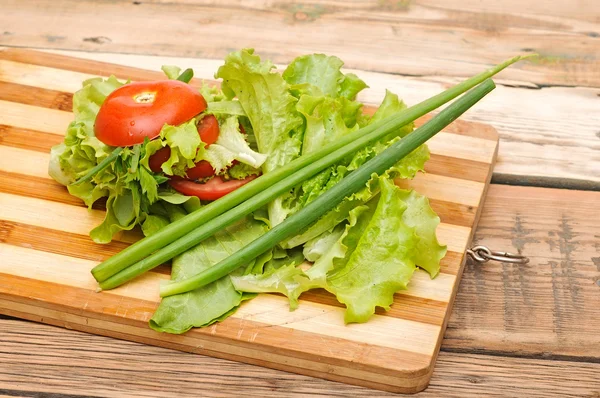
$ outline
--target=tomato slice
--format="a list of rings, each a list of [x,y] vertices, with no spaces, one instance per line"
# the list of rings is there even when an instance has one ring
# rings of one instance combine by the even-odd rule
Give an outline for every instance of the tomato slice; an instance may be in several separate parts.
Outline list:
[[[234,180],[224,181],[220,176],[216,176],[205,183],[198,183],[191,181],[179,179],[173,179],[169,180],[169,184],[177,191],[188,196],[195,196],[202,200],[207,200],[211,201],[220,198],[237,189],[256,178],[258,176],[250,176],[242,180]]]
[[[171,151],[169,147],[163,147],[149,157],[149,167],[154,173],[158,173],[162,171],[161,167],[163,163],[167,161],[170,157]]]
[[[205,143],[207,147],[216,142],[219,136],[220,131],[217,119],[214,115],[207,115],[200,120],[197,127],[202,141]]]
[[[215,171],[210,163],[205,160],[203,160],[197,163],[196,163],[195,167],[190,168],[186,170],[186,175],[189,180],[198,180],[209,177],[213,176],[215,173]]]
[[[96,137],[105,144],[113,146],[129,146],[142,143],[146,137],[152,139],[157,137],[164,124],[179,125],[191,119],[205,110],[207,106],[205,99],[197,90],[188,84],[175,80],[165,80],[163,81],[137,82],[124,85],[114,91],[106,98],[99,111],[95,121],[94,129]]]
[[[214,115],[207,115],[201,119],[198,125],[198,132],[202,141],[206,144],[207,147],[216,142],[220,131],[218,121]],[[201,179],[212,176],[216,173],[209,162],[203,160],[195,164],[195,167],[188,169],[186,172],[188,179],[193,180]],[[170,148],[166,147],[161,149],[151,156],[149,160],[149,164],[152,171],[156,173],[160,172],[162,163],[168,160],[170,156]]]

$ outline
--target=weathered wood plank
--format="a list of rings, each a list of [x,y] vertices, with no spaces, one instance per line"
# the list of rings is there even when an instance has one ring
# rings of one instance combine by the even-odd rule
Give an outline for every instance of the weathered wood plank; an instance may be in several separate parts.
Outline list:
[[[484,265],[467,264],[444,342],[446,349],[488,352],[538,357],[556,357],[567,356],[600,358],[600,318],[597,313],[600,306],[600,215],[597,211],[600,205],[600,193],[525,187],[515,187],[491,185],[475,237],[476,242],[497,250],[521,252],[531,258],[530,264],[524,266],[490,262]]]
[[[494,171],[494,178],[503,183],[551,186],[577,189],[600,190],[600,143],[598,126],[600,126],[600,101],[598,89],[586,88],[549,87],[536,90],[505,85],[499,80],[500,85],[493,93],[464,115],[462,119],[488,123],[495,127],[500,135],[500,146],[499,155]],[[454,78],[412,78],[394,75],[351,70],[369,83],[370,88],[360,95],[360,100],[370,104],[378,104],[383,97],[386,88],[400,95],[407,104],[414,104],[438,93],[460,79]],[[211,79],[223,60],[214,60],[100,53],[60,52],[62,54],[104,61],[110,61],[131,66],[159,70],[162,64],[174,64],[194,68],[197,77]],[[43,122],[38,120],[28,120],[20,118],[18,122],[26,128]],[[37,75],[29,75],[29,81],[39,82]],[[573,115],[583,115],[574,119]]]
[[[32,325],[24,320],[0,319],[0,334],[3,344],[0,354],[0,394],[30,396],[34,392],[44,393],[115,397],[120,396],[198,396],[200,390],[208,396],[262,396],[267,397],[319,395],[324,396],[374,396],[373,390],[220,359],[206,357],[66,330],[44,325]],[[426,391],[415,396],[420,397],[515,396],[542,397],[593,397],[600,389],[600,380],[596,377],[600,369],[600,364],[591,363],[521,359],[441,352],[430,386]],[[395,396],[382,392],[376,392],[377,396]]]
[[[600,86],[599,34],[600,26],[597,16],[600,12],[600,7],[595,0],[579,0],[575,6],[570,0],[526,4],[513,0],[506,2],[487,1],[451,2],[438,0],[388,1],[307,1],[299,3],[258,0],[243,2],[236,0],[209,3],[201,1],[124,1],[102,2],[72,0],[24,2],[16,0],[5,0],[0,8],[0,44],[44,48],[221,58],[234,48],[254,46],[277,62],[286,63],[296,56],[309,51],[337,54],[353,68],[405,75],[465,76],[477,72],[486,64],[523,52],[539,52],[542,56],[536,64],[522,65],[506,73],[507,78],[545,85],[575,85]],[[147,26],[160,26],[160,29],[143,29]],[[107,30],[106,21],[111,21],[111,29]]]

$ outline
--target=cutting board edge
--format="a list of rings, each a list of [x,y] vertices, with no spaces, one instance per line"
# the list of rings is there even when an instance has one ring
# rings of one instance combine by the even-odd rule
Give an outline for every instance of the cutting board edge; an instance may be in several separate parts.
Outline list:
[[[472,247],[475,231],[479,223],[489,188],[490,187],[494,168],[497,161],[500,143],[499,140],[499,135],[496,129],[492,126],[484,123],[474,122],[468,122],[485,129],[487,134],[495,136],[495,150],[489,166],[490,170],[488,177],[484,185],[484,189],[479,202],[470,235],[467,241],[467,248]],[[456,297],[462,278],[466,263],[467,257],[466,252],[462,254],[461,264],[456,275],[456,279],[451,296],[449,300],[441,330],[431,362],[431,368],[427,379],[427,383],[420,392],[427,388],[430,382],[446,331],[447,326],[451,315]]]
[[[328,364],[330,370],[325,372],[319,369],[290,365],[259,358],[265,351],[253,348],[257,356],[238,355],[199,347],[191,347],[185,344],[148,337],[140,334],[132,334],[88,325],[96,320],[106,324],[113,324],[116,328],[123,325],[119,323],[110,321],[105,318],[98,318],[74,313],[67,310],[61,313],[72,316],[61,317],[36,314],[35,311],[44,308],[36,299],[24,299],[20,296],[14,296],[18,301],[11,300],[11,295],[0,295],[0,314],[72,330],[155,346],[195,354],[246,363],[313,377],[380,390],[398,393],[415,393],[421,391],[427,387],[433,366],[432,362],[425,368],[423,374],[416,376],[411,371],[408,375],[398,371],[398,377],[385,376],[388,380],[397,382],[399,384],[387,384],[364,377],[350,376],[338,374],[340,367]],[[133,327],[141,333],[145,332],[155,334],[152,330],[141,327]],[[78,317],[84,319],[82,323],[67,319],[67,318]],[[369,372],[361,371],[356,373],[368,376]],[[324,365],[317,361],[311,361],[316,365]],[[57,308],[48,312],[60,312]],[[32,309],[29,311],[23,311],[28,308]],[[352,371],[356,369],[345,368]],[[119,317],[114,316],[116,321]],[[130,330],[133,326],[129,325]]]

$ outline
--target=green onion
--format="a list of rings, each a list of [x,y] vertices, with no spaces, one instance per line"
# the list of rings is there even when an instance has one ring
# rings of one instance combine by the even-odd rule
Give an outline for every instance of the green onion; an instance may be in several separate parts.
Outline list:
[[[103,160],[97,165],[93,168],[84,176],[72,184],[70,185],[78,185],[93,178],[95,175],[103,170],[107,167],[119,156],[123,149],[122,147],[117,147]]]
[[[373,174],[382,174],[407,155],[443,129],[495,88],[493,81],[487,80],[445,109],[427,123],[406,136],[360,167],[299,211],[290,216],[280,224],[224,260],[195,276],[178,282],[174,282],[163,285],[160,289],[160,296],[164,297],[191,291],[213,282],[225,276],[273,247],[282,241],[304,229],[336,206],[346,197],[361,189],[371,178]],[[221,217],[226,217],[227,213]]]
[[[194,75],[193,70],[190,68],[189,68],[185,70],[175,79],[181,81],[185,83],[189,83],[193,77]]]
[[[347,135],[318,151],[306,156],[302,156],[278,169],[260,177],[218,200],[207,205],[179,220],[170,224],[153,235],[145,238],[132,245],[95,267],[92,271],[94,278],[99,282],[105,281],[145,257],[198,228],[203,228],[209,221],[250,198],[266,190],[273,192],[269,187],[282,180],[287,181],[289,176],[295,172],[318,162],[320,169],[313,168],[304,175],[308,178],[359,149],[379,139],[441,106],[509,66],[523,58],[519,56],[508,60],[441,93],[384,120],[372,124]],[[118,286],[128,279],[115,278],[111,283],[104,284],[103,290]],[[151,269],[150,264],[142,267],[136,264],[138,271]],[[344,147],[343,152],[337,152],[334,157],[332,153]],[[279,194],[274,192],[273,199]]]

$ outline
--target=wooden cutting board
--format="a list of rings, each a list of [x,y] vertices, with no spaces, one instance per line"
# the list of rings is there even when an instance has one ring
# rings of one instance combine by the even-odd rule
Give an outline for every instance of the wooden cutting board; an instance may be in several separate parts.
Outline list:
[[[457,121],[429,142],[432,155],[424,173],[407,185],[428,196],[434,209],[442,219],[438,232],[439,240],[448,245],[448,255],[443,259],[441,274],[432,281],[423,271],[416,272],[407,290],[397,294],[390,312],[379,311],[367,324],[343,325],[343,307],[325,291],[304,293],[298,310],[289,312],[287,298],[273,294],[264,294],[242,305],[236,313],[225,321],[204,329],[195,329],[183,335],[161,334],[150,329],[147,324],[159,302],[158,289],[160,281],[170,278],[168,267],[161,267],[118,289],[96,294],[96,284],[89,271],[99,262],[116,253],[140,237],[139,233],[124,233],[109,245],[97,245],[88,238],[88,231],[103,219],[101,207],[90,211],[46,174],[50,148],[62,141],[65,129],[72,118],[71,109],[72,94],[85,78],[115,74],[118,78],[137,80],[163,78],[162,73],[19,49],[0,49],[0,313],[77,330],[254,364],[389,391],[413,393],[424,389],[429,382],[464,266],[466,248],[470,245],[490,179],[498,148],[498,135],[491,126]]]

